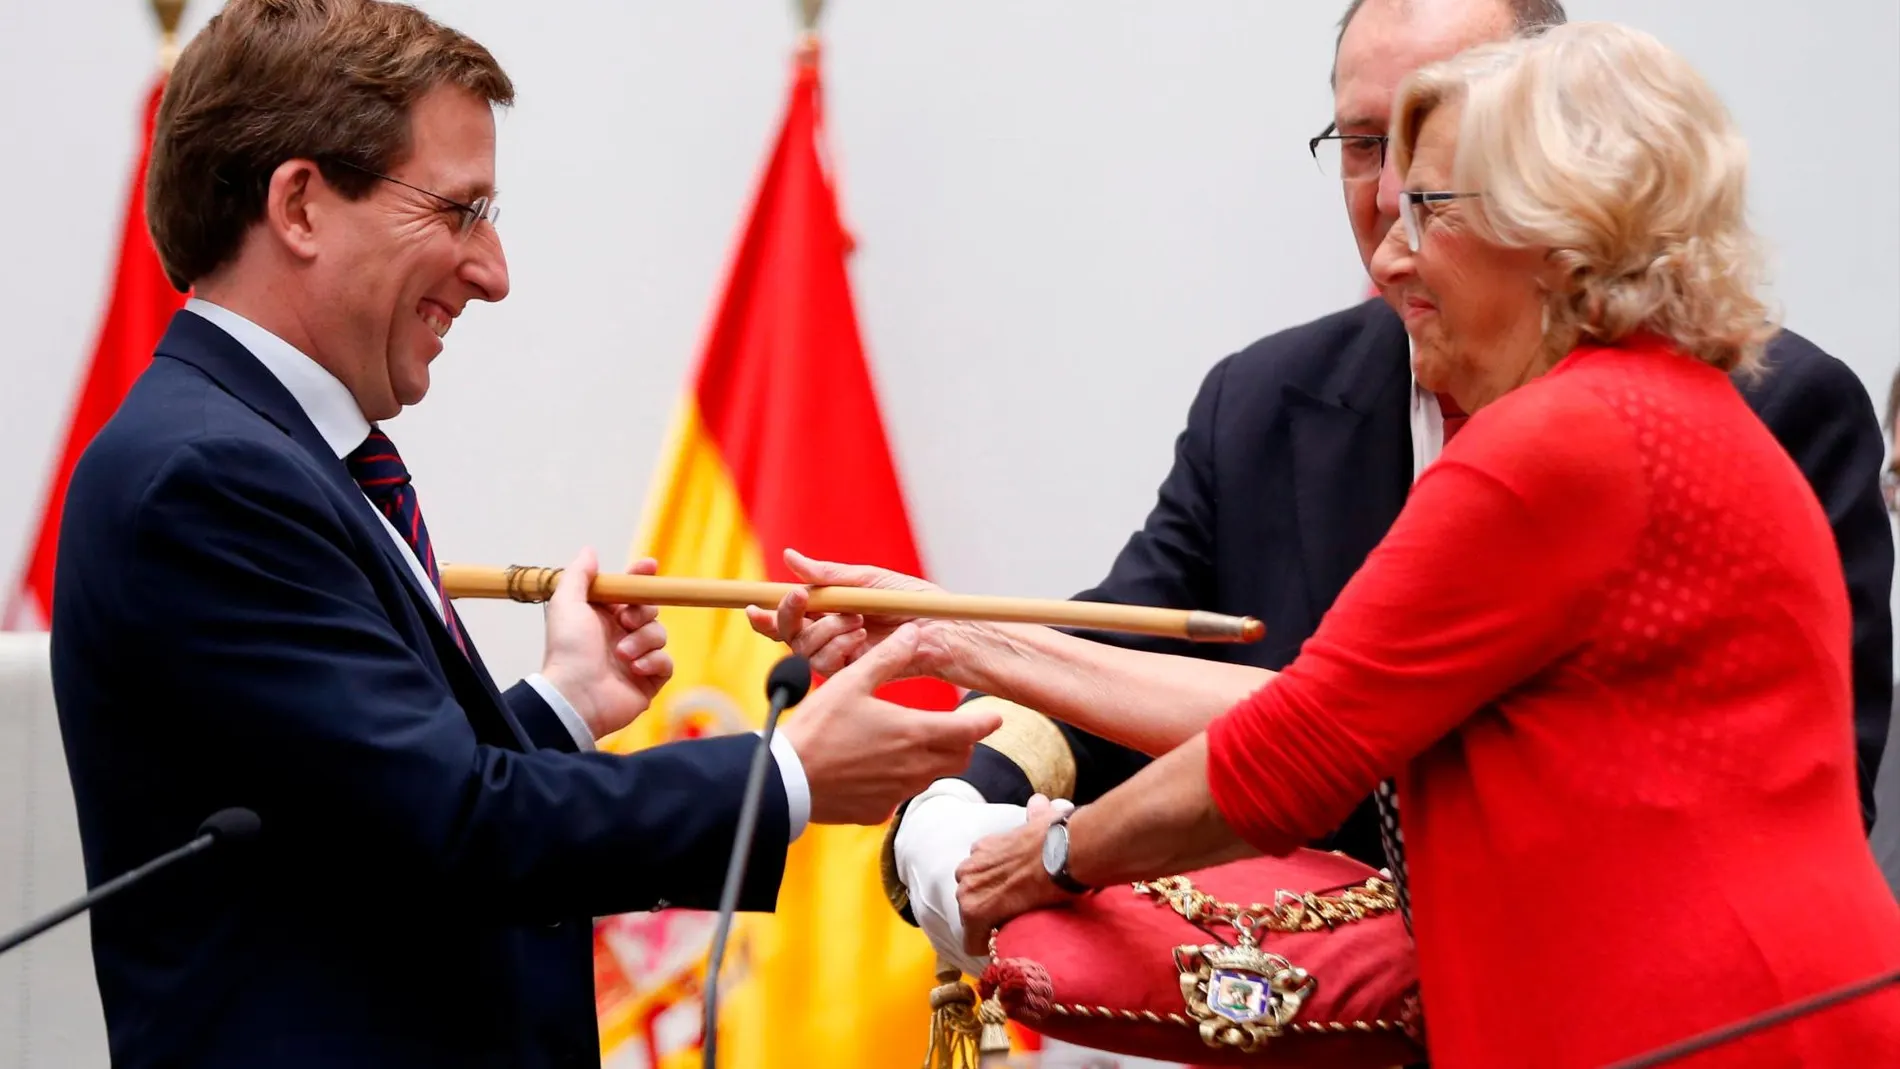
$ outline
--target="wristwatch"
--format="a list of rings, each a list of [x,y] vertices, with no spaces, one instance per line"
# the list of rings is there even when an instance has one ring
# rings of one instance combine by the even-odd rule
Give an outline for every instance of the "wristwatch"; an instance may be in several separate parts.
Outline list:
[[[1069,837],[1067,824],[1074,810],[1063,813],[1046,831],[1042,852],[1043,865],[1051,881],[1063,890],[1073,894],[1084,894],[1094,889],[1073,878],[1069,871]]]

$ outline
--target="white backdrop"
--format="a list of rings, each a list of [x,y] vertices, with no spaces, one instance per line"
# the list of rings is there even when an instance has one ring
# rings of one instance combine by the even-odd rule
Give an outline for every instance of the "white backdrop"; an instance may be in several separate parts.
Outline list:
[[[1304,144],[1331,113],[1326,80],[1339,1],[960,0],[934,3],[833,0],[826,20],[828,105],[846,215],[861,244],[852,269],[862,322],[928,570],[954,589],[1063,597],[1094,582],[1149,506],[1195,386],[1210,363],[1261,335],[1343,306],[1364,290],[1337,193],[1313,168]],[[501,125],[502,224],[515,296],[467,314],[451,337],[428,403],[396,423],[445,559],[561,563],[583,542],[623,561],[667,420],[692,362],[783,97],[793,36],[790,1],[431,0],[422,6],[489,44],[517,81],[521,100]],[[1891,0],[1572,0],[1573,17],[1631,20],[1685,51],[1727,96],[1755,150],[1755,216],[1777,250],[1777,292],[1790,324],[1854,366],[1878,402],[1900,354],[1900,5]],[[39,509],[44,479],[99,316],[155,37],[145,0],[0,0],[0,289],[12,302],[0,404],[0,581],[10,585]],[[539,662],[539,614],[506,603],[469,606],[470,623],[496,672],[512,677]],[[185,29],[200,26],[217,0],[192,0]]]
[[[954,589],[1063,597],[1094,582],[1150,505],[1193,390],[1211,362],[1261,335],[1346,305],[1365,287],[1334,186],[1316,172],[1303,144],[1331,115],[1327,79],[1338,0],[868,2],[832,0],[826,19],[828,104],[846,214],[861,244],[852,269],[861,318],[927,569]],[[563,563],[582,542],[624,560],[666,423],[696,351],[784,94],[793,30],[790,0],[696,0],[689,2],[431,0],[422,6],[490,45],[518,83],[520,101],[502,122],[499,167],[514,294],[500,305],[472,307],[451,336],[428,402],[395,423],[445,559]],[[1900,5],[1890,0],[1671,0],[1572,0],[1572,17],[1628,19],[1684,50],[1726,94],[1755,150],[1754,210],[1778,252],[1777,290],[1792,325],[1852,364],[1879,398],[1900,356]],[[0,171],[0,291],[13,300],[0,418],[0,574],[15,575],[103,299],[142,90],[152,68],[155,34],[143,0],[0,0],[0,127],[9,150]],[[539,614],[505,603],[470,606],[470,623],[497,673],[514,675],[539,662]],[[185,29],[201,25],[217,0],[192,0]]]

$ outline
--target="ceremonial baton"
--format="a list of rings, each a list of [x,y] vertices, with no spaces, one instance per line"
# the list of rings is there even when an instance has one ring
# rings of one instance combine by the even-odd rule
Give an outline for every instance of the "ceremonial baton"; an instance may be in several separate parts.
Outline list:
[[[1264,636],[1264,625],[1257,619],[1201,611],[1076,601],[1018,598],[819,585],[810,587],[808,611],[817,613],[1022,623],[1168,637],[1208,643],[1253,643]],[[594,603],[741,609],[752,606],[770,609],[802,584],[603,573],[593,581],[587,598]],[[549,600],[562,569],[528,566],[499,567],[445,563],[439,567],[443,586],[449,598],[491,598],[537,603]]]

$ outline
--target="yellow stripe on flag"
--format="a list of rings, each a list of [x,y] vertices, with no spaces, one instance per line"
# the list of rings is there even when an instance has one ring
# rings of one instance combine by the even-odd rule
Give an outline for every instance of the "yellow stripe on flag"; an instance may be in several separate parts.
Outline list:
[[[740,915],[722,972],[720,1059],[724,1065],[763,1069],[817,1066],[876,1069],[917,1064],[927,1041],[935,958],[924,936],[895,916],[877,877],[883,828],[810,826],[791,849],[775,915]],[[677,673],[644,717],[601,744],[618,753],[676,738],[738,730],[757,730],[765,715],[764,678],[786,649],[752,632],[741,612],[668,607],[661,612]],[[767,577],[759,545],[718,448],[705,433],[690,394],[677,415],[663,473],[649,500],[635,555],[657,558],[661,573],[756,580]],[[643,942],[684,950],[684,941],[699,936],[688,964],[657,967],[624,977],[626,992],[599,1008],[603,1057],[611,1068],[623,1064],[661,1069],[698,1065],[697,1030],[686,1047],[666,1040],[702,1011],[697,992],[710,933],[711,914],[670,911],[604,920]],[[630,1056],[656,1038],[658,1063]],[[647,1025],[670,1006],[668,1029]],[[596,964],[627,969],[624,961]]]

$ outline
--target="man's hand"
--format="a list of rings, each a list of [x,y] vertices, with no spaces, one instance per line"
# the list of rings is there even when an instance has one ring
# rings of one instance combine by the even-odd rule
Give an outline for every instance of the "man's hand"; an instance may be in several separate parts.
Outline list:
[[[563,571],[546,607],[546,643],[542,674],[577,711],[597,740],[624,727],[640,715],[673,674],[674,664],[664,648],[666,636],[655,607],[594,605],[587,600],[587,590],[599,572],[594,550],[586,547]],[[655,574],[658,563],[646,558],[629,567],[629,574]]]
[[[987,955],[990,935],[1005,922],[1024,913],[1074,898],[1053,882],[1042,864],[1042,850],[1047,830],[1070,804],[1066,802],[1052,803],[1041,795],[1031,797],[1024,825],[977,841],[969,856],[957,869],[957,902],[963,925],[965,952],[975,955]]]
[[[891,679],[916,654],[918,627],[904,624],[867,653],[817,687],[788,721],[782,731],[797,753],[811,787],[813,824],[877,825],[889,819],[901,803],[941,777],[955,775],[965,769],[974,745],[1001,725],[999,714],[962,708],[950,711],[917,710],[872,697],[873,690]]]

